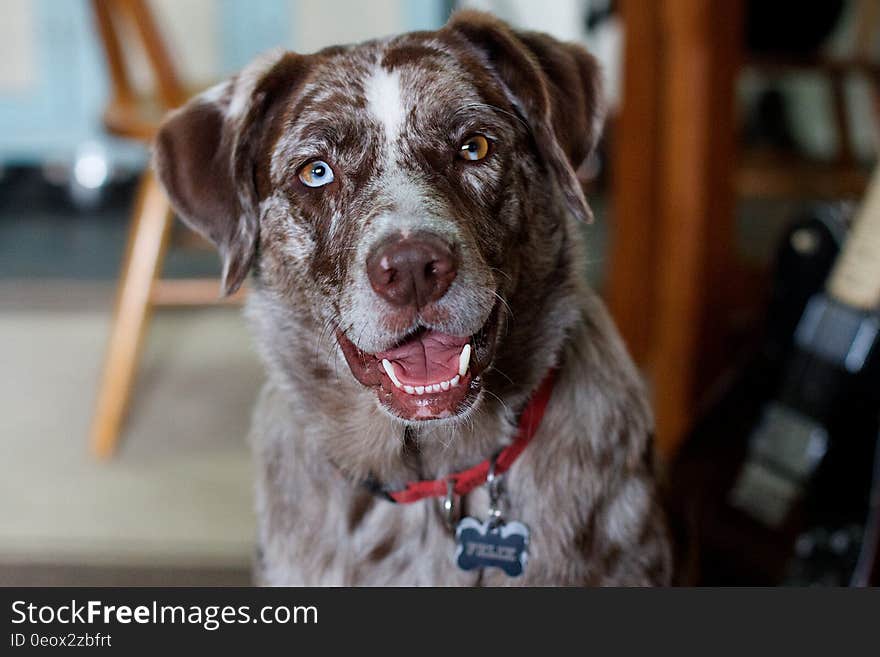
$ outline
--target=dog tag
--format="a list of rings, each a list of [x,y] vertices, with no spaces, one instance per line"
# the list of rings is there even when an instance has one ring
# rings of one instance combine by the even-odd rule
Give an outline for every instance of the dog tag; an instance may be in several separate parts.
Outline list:
[[[517,577],[523,574],[526,565],[528,554],[529,530],[523,523],[514,521],[507,523],[491,519],[481,522],[471,517],[465,517],[458,523],[455,534],[456,548],[454,559],[459,568],[466,571],[482,568],[499,568],[511,577]]]
[[[517,577],[523,574],[528,556],[529,531],[526,525],[517,521],[505,522],[501,510],[501,504],[503,493],[503,479],[495,473],[498,453],[491,459],[486,481],[489,497],[488,519],[483,522],[471,517],[465,517],[458,523],[455,533],[456,548],[454,559],[459,568],[466,571],[484,568],[498,568],[511,577]],[[451,498],[451,489],[446,497]]]

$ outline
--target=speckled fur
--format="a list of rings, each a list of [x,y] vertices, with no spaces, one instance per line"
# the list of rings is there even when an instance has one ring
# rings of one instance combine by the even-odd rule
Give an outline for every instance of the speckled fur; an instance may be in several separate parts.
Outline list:
[[[156,168],[182,218],[217,243],[225,262],[225,289],[233,290],[253,271],[247,313],[269,376],[255,409],[251,436],[257,471],[258,542],[256,581],[271,585],[644,585],[668,583],[671,569],[664,518],[655,498],[650,439],[652,423],[642,384],[602,304],[584,283],[579,220],[590,216],[573,171],[594,144],[601,114],[596,66],[587,52],[542,35],[515,32],[487,15],[463,11],[439,32],[418,33],[310,54],[274,53],[169,116],[156,143]],[[367,252],[393,231],[430,230],[456,245],[460,272],[447,294],[418,320],[438,330],[463,336],[479,331],[498,302],[500,321],[497,349],[472,407],[460,417],[430,422],[402,421],[381,408],[375,393],[353,379],[333,334],[339,328],[364,352],[386,349],[416,320],[391,310],[370,288],[363,269]],[[453,539],[434,500],[398,506],[370,495],[360,483],[372,477],[394,487],[412,479],[441,477],[483,460],[513,439],[517,415],[551,366],[560,370],[553,395],[537,436],[506,476],[505,515],[529,525],[533,537],[525,576],[514,580],[495,572],[464,573],[452,564]],[[498,147],[483,163],[462,163],[453,157],[455,146],[475,130],[492,136]],[[296,181],[297,168],[316,156],[330,162],[337,179],[325,188],[309,190]],[[488,499],[482,487],[456,503],[459,510],[482,517]],[[403,106],[384,110],[375,89],[390,90]]]

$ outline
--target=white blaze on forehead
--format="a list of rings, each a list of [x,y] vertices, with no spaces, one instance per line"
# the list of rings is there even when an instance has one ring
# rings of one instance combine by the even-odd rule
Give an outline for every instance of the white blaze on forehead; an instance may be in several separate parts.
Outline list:
[[[399,134],[405,118],[405,110],[402,100],[399,71],[390,71],[378,65],[372,75],[365,81],[365,93],[367,101],[368,110],[383,126],[389,143],[394,142]]]

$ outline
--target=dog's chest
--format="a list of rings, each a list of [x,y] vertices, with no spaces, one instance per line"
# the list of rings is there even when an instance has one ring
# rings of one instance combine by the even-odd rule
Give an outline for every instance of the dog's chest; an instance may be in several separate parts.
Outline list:
[[[447,522],[439,499],[427,499],[411,504],[393,504],[377,497],[365,502],[363,497],[357,496],[345,512],[348,535],[346,553],[338,564],[348,583],[360,585],[473,585],[479,582],[479,573],[462,571],[455,563],[456,543],[454,533],[455,524],[463,511],[481,517],[488,505],[485,491],[478,490],[471,493],[465,501],[456,500],[452,522]]]

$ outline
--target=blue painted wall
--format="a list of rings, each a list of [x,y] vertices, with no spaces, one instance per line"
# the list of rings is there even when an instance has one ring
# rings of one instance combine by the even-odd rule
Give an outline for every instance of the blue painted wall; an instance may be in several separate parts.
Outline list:
[[[4,161],[27,160],[39,155],[51,157],[63,156],[81,142],[100,134],[100,118],[108,86],[103,74],[101,54],[91,31],[91,17],[85,2],[59,2],[51,0],[34,0],[32,22],[35,60],[34,65],[35,78],[25,91],[13,94],[0,95],[0,155]]]

